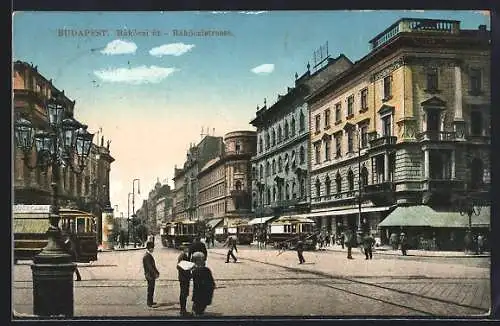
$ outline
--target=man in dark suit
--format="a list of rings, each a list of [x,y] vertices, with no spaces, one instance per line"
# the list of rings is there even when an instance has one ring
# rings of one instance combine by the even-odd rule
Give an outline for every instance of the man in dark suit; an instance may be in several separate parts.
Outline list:
[[[197,252],[201,252],[204,254],[205,260],[207,257],[207,249],[204,243],[200,241],[202,240],[201,239],[198,235],[195,239],[195,241],[190,245],[188,254],[189,258],[190,261],[192,258],[193,253]]]
[[[189,315],[186,309],[187,299],[189,295],[189,289],[191,277],[191,271],[182,269],[181,267],[177,266],[178,274],[178,278],[180,286],[180,294],[179,298],[180,304],[180,312],[181,316],[185,316]],[[189,262],[188,248],[184,248],[183,252],[178,256],[177,264],[184,260]]]
[[[297,253],[299,260],[299,264],[301,264],[305,263],[305,260],[303,256],[304,244],[303,240],[301,239],[298,240],[296,247]]]
[[[232,257],[234,262],[236,263],[237,262],[237,258],[235,256],[233,251],[234,251],[238,252],[236,244],[237,241],[236,240],[233,236],[228,236],[223,246],[226,247],[227,245],[228,249],[226,261],[225,263],[229,263],[230,256],[231,257]]]
[[[154,245],[151,241],[146,244],[146,251],[143,257],[143,264],[145,277],[147,281],[147,307],[156,307],[157,303],[153,301],[155,286],[155,281],[159,276],[160,274],[156,267],[154,258],[152,254],[154,250]]]

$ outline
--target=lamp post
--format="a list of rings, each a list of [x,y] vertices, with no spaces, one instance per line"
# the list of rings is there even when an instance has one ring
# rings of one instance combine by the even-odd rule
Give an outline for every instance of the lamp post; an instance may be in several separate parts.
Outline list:
[[[71,317],[74,313],[73,280],[73,275],[75,267],[71,257],[62,246],[61,231],[59,227],[59,197],[58,190],[60,179],[59,168],[69,166],[76,174],[81,174],[85,168],[94,135],[87,131],[87,126],[79,123],[71,117],[64,118],[65,108],[57,93],[53,92],[52,97],[44,103],[49,124],[40,130],[36,130],[33,124],[25,118],[19,117],[15,123],[15,132],[16,146],[23,151],[23,162],[30,169],[51,167],[51,174],[52,202],[49,217],[49,226],[47,231],[48,243],[39,254],[34,257],[32,266],[33,288],[33,314],[40,316],[49,316],[62,315]],[[31,157],[33,147],[35,147],[36,163],[33,167],[28,161]]]
[[[127,208],[127,245],[130,245],[130,195],[132,195],[132,193],[128,193]]]
[[[358,149],[357,147],[358,155],[358,208],[358,223],[357,234],[360,238],[363,232],[361,222],[362,224],[362,218],[361,220],[362,212],[361,206],[362,202],[362,190],[361,169],[361,138],[362,134],[360,129],[357,130]]]
[[[140,179],[136,179],[138,178],[134,179],[133,180],[133,184],[132,201],[132,213],[134,217],[135,215],[135,181],[137,181],[138,185],[138,194],[140,194]],[[136,242],[134,238],[134,249],[136,246]],[[134,224],[133,226],[132,225],[134,231],[135,229]]]

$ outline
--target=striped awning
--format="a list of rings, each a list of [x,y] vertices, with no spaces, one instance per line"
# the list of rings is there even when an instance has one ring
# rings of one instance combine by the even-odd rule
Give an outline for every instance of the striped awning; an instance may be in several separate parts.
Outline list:
[[[219,224],[221,223],[223,219],[221,218],[217,218],[219,219],[213,219],[208,221],[207,224],[210,228],[214,228]]]

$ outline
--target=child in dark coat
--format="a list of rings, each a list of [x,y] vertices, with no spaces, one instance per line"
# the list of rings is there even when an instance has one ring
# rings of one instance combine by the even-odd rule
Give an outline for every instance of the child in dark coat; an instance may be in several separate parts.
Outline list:
[[[177,266],[178,272],[178,278],[180,286],[180,295],[179,299],[180,303],[180,315],[184,316],[188,315],[186,308],[187,299],[189,295],[189,288],[191,276],[191,271],[182,269],[181,267]],[[189,256],[188,247],[186,247],[183,252],[179,255],[177,263],[179,263],[184,260],[185,261],[189,261]]]
[[[201,315],[205,312],[206,307],[212,303],[213,294],[215,287],[215,282],[210,269],[205,266],[205,258],[204,254],[200,252],[195,252],[192,257],[192,261],[196,264],[192,270],[193,288],[192,298],[193,304],[193,312],[197,315]]]

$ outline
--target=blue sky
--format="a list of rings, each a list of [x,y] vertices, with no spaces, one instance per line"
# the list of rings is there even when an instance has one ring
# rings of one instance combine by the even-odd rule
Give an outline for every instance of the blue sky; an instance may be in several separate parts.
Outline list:
[[[136,203],[150,190],[158,178],[172,183],[174,165],[182,166],[189,143],[200,142],[201,127],[215,129],[215,135],[221,136],[232,130],[253,130],[249,122],[254,117],[257,105],[262,106],[265,97],[269,105],[276,101],[278,93],[285,94],[287,86],[293,86],[295,73],[304,74],[308,62],[312,63],[313,51],[328,41],[329,52],[334,57],[342,53],[354,62],[369,52],[369,40],[400,18],[407,17],[461,20],[461,29],[477,29],[478,25],[485,24],[490,28],[488,13],[476,11],[297,11],[232,12],[17,12],[13,19],[13,59],[32,62],[45,77],[49,79],[71,99],[76,100],[75,117],[88,125],[90,130],[96,132],[101,128],[105,139],[111,139],[111,151],[116,160],[112,165],[111,180],[111,201],[123,212],[127,212],[127,194],[132,191],[132,180],[140,177],[142,194],[136,197]],[[231,31],[229,36],[173,36],[172,29]],[[58,36],[59,29],[79,31],[90,29],[107,30],[106,36]],[[122,37],[115,32],[119,30],[159,31],[160,35]]]

